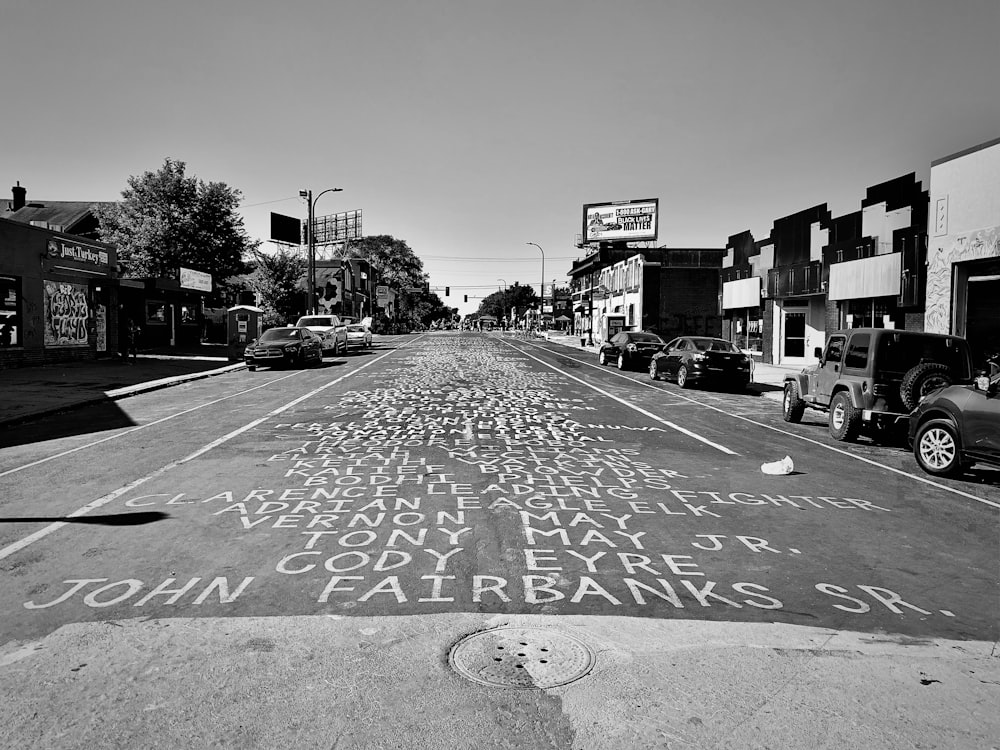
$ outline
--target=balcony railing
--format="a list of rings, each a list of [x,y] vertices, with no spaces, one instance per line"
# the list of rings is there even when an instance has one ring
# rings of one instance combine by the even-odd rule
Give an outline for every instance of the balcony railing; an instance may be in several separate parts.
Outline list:
[[[782,298],[807,295],[819,294],[823,292],[823,265],[821,261],[811,261],[807,262],[768,270],[767,285],[767,296],[773,298]]]

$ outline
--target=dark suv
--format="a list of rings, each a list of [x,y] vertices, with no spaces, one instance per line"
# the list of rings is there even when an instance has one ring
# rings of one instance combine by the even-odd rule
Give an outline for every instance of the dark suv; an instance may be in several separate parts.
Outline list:
[[[924,399],[910,416],[908,437],[918,464],[927,473],[944,476],[959,474],[966,467],[979,461],[1000,468],[1000,356],[990,361],[992,372],[983,371],[973,385],[954,385],[938,391]]]
[[[955,336],[889,329],[859,328],[834,332],[829,336],[825,349],[815,351],[821,362],[798,373],[785,375],[782,413],[786,422],[799,422],[806,407],[829,412],[829,432],[836,440],[853,441],[865,427],[874,437],[907,417],[925,395],[954,383],[972,382],[972,368],[969,348],[965,339]]]

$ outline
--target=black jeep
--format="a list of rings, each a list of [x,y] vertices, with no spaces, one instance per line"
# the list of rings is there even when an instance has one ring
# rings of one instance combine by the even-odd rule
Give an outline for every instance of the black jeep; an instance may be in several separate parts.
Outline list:
[[[834,332],[828,339],[825,350],[816,349],[818,364],[786,376],[784,381],[783,414],[785,421],[799,423],[806,407],[829,412],[829,433],[837,440],[854,441],[864,427],[875,438],[906,418],[925,395],[948,385],[970,383],[973,377],[969,347],[965,339],[955,336],[889,329],[858,328]]]

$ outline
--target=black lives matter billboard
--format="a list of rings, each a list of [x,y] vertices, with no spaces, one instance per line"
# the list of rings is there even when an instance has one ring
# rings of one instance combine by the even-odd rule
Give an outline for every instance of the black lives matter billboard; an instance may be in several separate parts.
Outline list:
[[[644,199],[604,203],[584,204],[583,209],[583,243],[657,240],[658,199]]]

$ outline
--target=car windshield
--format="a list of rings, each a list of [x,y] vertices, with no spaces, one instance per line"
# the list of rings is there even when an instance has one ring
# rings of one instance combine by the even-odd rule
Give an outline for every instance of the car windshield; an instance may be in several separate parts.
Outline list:
[[[294,328],[274,328],[266,331],[262,334],[259,340],[261,342],[286,341],[297,340],[301,340],[301,332]]]
[[[719,339],[699,338],[692,340],[696,348],[700,351],[718,351],[735,353],[741,351],[730,342]]]
[[[309,326],[320,327],[330,327],[335,325],[333,318],[325,316],[313,316],[311,317],[304,317],[299,319],[296,326],[305,327]]]
[[[938,363],[948,366],[958,379],[967,380],[971,378],[971,366],[967,348],[964,344],[964,340],[948,336],[913,335],[905,332],[881,336],[878,345],[878,356],[879,368],[886,372],[901,374],[922,363]]]
[[[629,336],[631,340],[635,342],[651,343],[664,344],[663,340],[657,335],[649,333],[631,333]]]
[[[363,333],[366,331],[365,327],[361,325],[349,325],[347,328],[348,332],[352,332]]]

